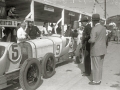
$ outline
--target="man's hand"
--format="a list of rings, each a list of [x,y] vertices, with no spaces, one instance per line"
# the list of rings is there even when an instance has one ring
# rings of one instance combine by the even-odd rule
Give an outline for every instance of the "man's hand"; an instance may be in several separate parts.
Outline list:
[[[29,35],[27,33],[26,35],[26,39],[30,40],[31,39]]]

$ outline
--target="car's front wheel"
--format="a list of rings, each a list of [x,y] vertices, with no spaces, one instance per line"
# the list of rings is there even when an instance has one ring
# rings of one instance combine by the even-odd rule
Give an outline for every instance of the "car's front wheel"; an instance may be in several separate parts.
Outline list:
[[[56,60],[55,62],[55,57],[53,53],[48,53],[43,57],[42,64],[42,73],[44,78],[49,78],[53,76],[55,72],[55,68],[56,62],[55,64]]]
[[[41,69],[40,64],[38,60],[34,58],[30,59],[25,60],[25,61],[21,67],[20,71],[19,78],[20,85],[23,90],[36,90],[36,87],[37,89],[39,85],[40,87],[40,82],[42,81],[41,78]]]

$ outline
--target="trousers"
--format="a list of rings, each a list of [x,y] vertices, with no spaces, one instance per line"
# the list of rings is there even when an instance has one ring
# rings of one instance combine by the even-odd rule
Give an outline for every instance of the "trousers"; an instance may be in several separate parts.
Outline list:
[[[91,61],[90,54],[90,50],[86,50],[85,52],[86,54],[84,60],[85,73],[90,75],[91,73]]]
[[[98,82],[102,80],[102,71],[104,58],[104,55],[100,55],[102,56],[91,56],[91,67],[92,73],[93,81]]]

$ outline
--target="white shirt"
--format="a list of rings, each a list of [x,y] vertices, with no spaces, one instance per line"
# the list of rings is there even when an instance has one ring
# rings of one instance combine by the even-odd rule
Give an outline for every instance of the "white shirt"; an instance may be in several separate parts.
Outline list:
[[[106,29],[106,37],[111,31]]]
[[[83,42],[80,42],[83,40],[81,40],[83,33],[83,31],[82,30],[78,30],[78,34],[77,41],[77,45],[78,45]]]
[[[44,34],[48,34],[46,27],[43,27]]]
[[[20,27],[17,31],[17,35],[18,43],[23,40],[26,39],[26,33],[22,27]]]

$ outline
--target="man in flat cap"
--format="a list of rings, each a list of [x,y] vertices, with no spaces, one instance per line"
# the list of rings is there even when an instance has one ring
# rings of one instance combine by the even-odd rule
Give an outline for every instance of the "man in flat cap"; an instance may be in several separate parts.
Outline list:
[[[99,85],[101,83],[102,75],[102,70],[104,57],[107,51],[106,48],[106,30],[104,26],[99,23],[100,17],[100,15],[98,14],[93,14],[92,16],[93,28],[92,28],[90,37],[89,41],[91,44],[90,54],[91,56],[91,67],[93,79],[93,81],[88,84],[92,85]]]
[[[89,20],[87,16],[83,16],[85,17],[81,18],[81,22],[80,20],[81,23],[84,27],[83,35],[82,44],[83,49],[85,50],[84,61],[85,72],[84,72],[83,76],[90,76],[91,72],[91,66],[90,53],[90,43],[88,41],[90,38],[91,29],[91,25],[89,24]]]

